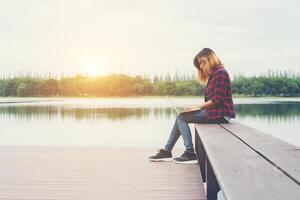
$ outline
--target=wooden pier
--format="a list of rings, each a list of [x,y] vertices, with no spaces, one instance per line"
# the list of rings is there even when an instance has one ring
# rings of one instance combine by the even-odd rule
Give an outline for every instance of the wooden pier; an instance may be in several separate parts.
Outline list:
[[[0,200],[96,200],[111,200],[116,199],[143,200],[147,199],[156,200],[205,200],[206,197],[198,165],[182,165],[171,162],[148,162],[147,157],[156,152],[156,149],[134,148],[109,148],[87,147],[62,147],[40,146],[0,146]],[[177,150],[174,155],[179,155],[183,152]]]
[[[112,200],[117,199],[142,200],[217,200],[217,194],[221,190],[225,200],[283,200],[293,200],[300,199],[300,151],[297,147],[247,126],[237,123],[228,124],[196,124],[195,142],[199,165],[184,165],[171,162],[148,162],[147,157],[155,153],[157,149],[137,148],[71,147],[41,146],[0,146],[0,200],[95,200],[103,199]],[[178,156],[182,153],[183,149],[175,149],[173,155]],[[207,191],[204,190],[203,181],[207,186]]]

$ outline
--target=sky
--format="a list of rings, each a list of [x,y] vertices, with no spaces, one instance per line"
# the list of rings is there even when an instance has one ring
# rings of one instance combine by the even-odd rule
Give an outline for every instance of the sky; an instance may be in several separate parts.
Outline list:
[[[300,1],[294,0],[230,0],[224,1],[206,0],[73,0],[0,0],[0,75],[13,75],[31,73],[75,74],[104,75],[114,73],[126,73],[130,75],[152,75],[171,73],[193,73],[195,69],[192,63],[194,56],[204,47],[212,48],[220,58],[231,75],[241,73],[247,75],[254,75],[264,73],[269,69],[299,72],[300,68],[300,22]]]

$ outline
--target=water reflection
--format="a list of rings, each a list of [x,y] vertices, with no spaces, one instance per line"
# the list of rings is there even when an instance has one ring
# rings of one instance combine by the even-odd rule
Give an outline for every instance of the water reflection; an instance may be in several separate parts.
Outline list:
[[[125,120],[130,118],[134,118],[138,119],[142,118],[146,118],[151,115],[157,118],[170,118],[175,116],[176,112],[173,108],[165,107],[143,108],[127,108],[107,107],[101,108],[97,107],[93,108],[86,108],[67,106],[32,105],[20,106],[2,106],[0,108],[0,117],[14,117],[18,119],[43,119],[54,120],[58,117],[64,119],[87,120],[99,120],[103,119],[114,120]],[[284,102],[286,103],[262,104],[243,104],[235,105],[237,116],[240,119],[247,117],[270,119],[281,119],[288,120],[289,118],[300,117],[300,103]]]
[[[300,103],[293,103],[289,102],[291,103],[283,103],[263,104],[243,104],[237,105],[236,104],[235,109],[239,116],[242,118],[246,116],[251,116],[255,117],[259,116],[266,117],[272,117],[270,116],[276,117],[285,118],[289,117],[300,116]]]
[[[176,111],[171,108],[161,108],[163,107],[155,108],[107,108],[108,107],[102,108],[92,108],[64,107],[42,106],[0,106],[0,117],[12,116],[18,119],[41,119],[56,120],[58,116],[63,119],[88,120],[100,120],[104,119],[113,120],[125,120],[130,118],[134,118],[138,119],[142,118],[146,118],[150,115],[154,115],[154,117],[162,118],[169,118],[176,115]]]
[[[165,143],[169,135],[175,119],[176,111],[172,108],[164,106],[157,106],[153,105],[130,107],[117,107],[115,106],[105,107],[101,104],[90,104],[86,105],[70,104],[54,104],[47,103],[42,105],[38,104],[23,105],[25,104],[14,105],[0,104],[0,122],[1,126],[0,137],[0,145],[78,145],[120,147],[162,147]],[[262,131],[296,145],[300,146],[300,137],[298,133],[300,128],[300,103],[292,102],[268,103],[263,104],[237,104],[235,107],[237,114],[237,120],[250,126],[257,127]],[[181,139],[178,143],[183,146]]]

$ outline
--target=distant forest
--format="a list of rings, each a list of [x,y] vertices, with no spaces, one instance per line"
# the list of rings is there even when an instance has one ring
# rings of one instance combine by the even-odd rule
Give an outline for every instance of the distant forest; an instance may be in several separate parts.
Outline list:
[[[92,97],[127,96],[162,96],[166,95],[175,96],[194,96],[203,95],[204,84],[200,84],[195,78],[194,74],[184,75],[180,75],[176,73],[172,75],[168,74],[161,76],[155,76],[151,78],[144,76],[130,76],[122,74],[116,74],[104,76],[94,77],[79,75],[68,77],[63,77],[57,78],[52,76],[38,75],[32,75],[9,77],[4,77],[0,78],[0,96],[37,97],[43,97],[56,96],[69,97],[73,96]],[[285,72],[270,72],[258,76],[248,77],[241,75],[234,76],[232,82],[232,90],[234,94],[244,96],[280,96],[291,97],[300,96],[300,74],[297,75]]]

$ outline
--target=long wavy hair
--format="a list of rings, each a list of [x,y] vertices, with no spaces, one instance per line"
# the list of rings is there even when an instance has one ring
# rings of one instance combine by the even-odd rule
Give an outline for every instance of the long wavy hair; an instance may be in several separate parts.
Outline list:
[[[212,68],[219,65],[223,65],[219,58],[217,56],[214,51],[209,48],[203,48],[195,57],[193,63],[195,67],[196,67],[198,71],[197,76],[198,74],[198,80],[204,83],[207,83],[208,79],[211,74]]]

